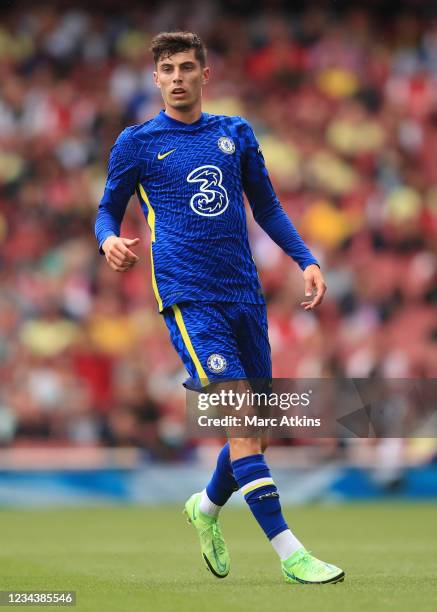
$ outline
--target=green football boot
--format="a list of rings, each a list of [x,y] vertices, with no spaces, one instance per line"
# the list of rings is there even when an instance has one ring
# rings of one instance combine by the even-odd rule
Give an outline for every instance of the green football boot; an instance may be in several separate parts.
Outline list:
[[[192,524],[198,534],[200,541],[202,555],[208,569],[218,578],[224,578],[228,575],[230,567],[230,559],[228,551],[219,526],[217,518],[202,513],[199,509],[199,505],[201,497],[201,493],[195,493],[186,502],[183,512],[186,516],[188,522]]]
[[[322,561],[313,556],[305,548],[301,548],[282,563],[282,572],[284,577],[287,582],[295,584],[335,584],[344,580],[345,575],[344,571],[334,565]]]

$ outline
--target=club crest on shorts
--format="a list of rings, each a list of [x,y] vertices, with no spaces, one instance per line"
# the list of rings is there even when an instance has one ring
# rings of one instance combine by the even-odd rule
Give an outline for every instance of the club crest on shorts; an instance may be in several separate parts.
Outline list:
[[[208,358],[207,362],[207,366],[210,371],[217,374],[222,372],[226,369],[227,365],[227,361],[226,361],[225,357],[219,354],[211,354]]]
[[[235,144],[232,138],[224,136],[223,136],[218,139],[218,146],[222,152],[226,153],[227,154],[233,154],[235,151]]]

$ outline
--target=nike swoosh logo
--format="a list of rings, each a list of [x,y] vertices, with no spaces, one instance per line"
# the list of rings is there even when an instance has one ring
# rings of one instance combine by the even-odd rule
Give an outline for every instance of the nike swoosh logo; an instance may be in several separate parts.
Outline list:
[[[159,161],[163,159],[169,155],[177,149],[173,149],[173,150],[168,151],[164,153],[158,153],[157,157]]]
[[[212,542],[212,546],[214,555],[219,571],[224,572],[226,569],[226,565],[221,563],[221,562],[217,554],[215,547],[214,542]]]
[[[296,580],[298,583],[305,584],[326,584],[337,581],[344,577],[344,572],[328,580],[318,582],[308,581],[301,579],[294,575],[294,573],[284,570],[286,575],[292,579]]]
[[[294,575],[295,574],[286,570],[285,571],[285,572],[289,578],[293,579],[302,584],[308,584],[311,583],[302,579],[301,579]]]

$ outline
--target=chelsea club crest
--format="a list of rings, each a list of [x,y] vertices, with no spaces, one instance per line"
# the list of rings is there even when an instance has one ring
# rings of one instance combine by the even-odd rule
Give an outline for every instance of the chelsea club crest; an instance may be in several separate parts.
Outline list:
[[[226,153],[227,154],[233,154],[235,151],[235,144],[232,138],[224,136],[223,136],[218,139],[218,146],[222,152]]]
[[[226,370],[227,364],[225,357],[219,354],[211,354],[208,358],[207,362],[207,366],[210,371],[217,374]]]

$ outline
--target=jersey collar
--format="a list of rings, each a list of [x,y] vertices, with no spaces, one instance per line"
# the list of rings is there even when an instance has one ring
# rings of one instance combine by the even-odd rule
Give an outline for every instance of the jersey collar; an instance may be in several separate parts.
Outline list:
[[[185,123],[181,121],[175,119],[171,117],[166,114],[164,109],[162,109],[159,114],[158,117],[167,124],[176,127],[181,127],[187,130],[192,130],[197,128],[205,122],[206,118],[206,114],[202,112],[199,119],[194,122],[190,124]]]

